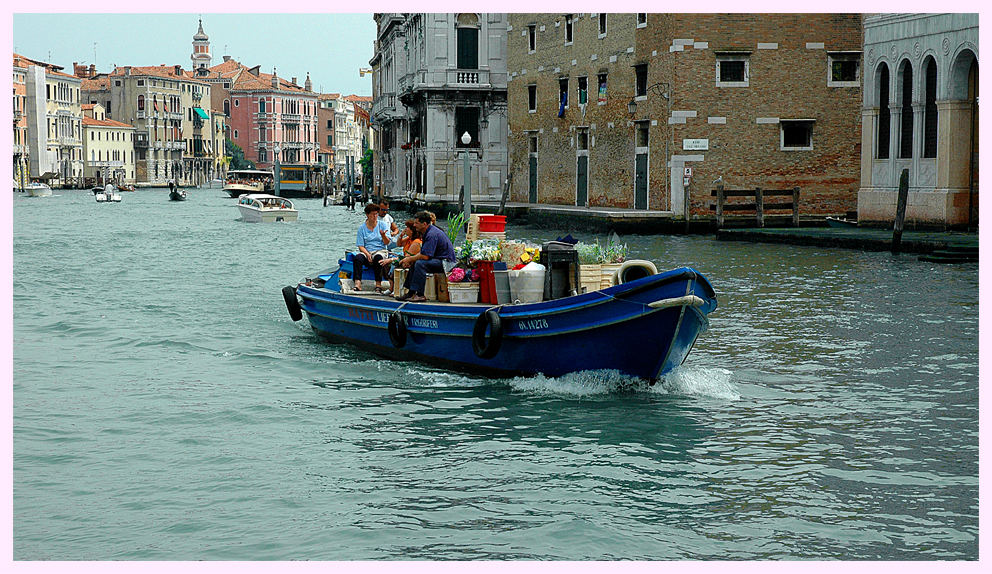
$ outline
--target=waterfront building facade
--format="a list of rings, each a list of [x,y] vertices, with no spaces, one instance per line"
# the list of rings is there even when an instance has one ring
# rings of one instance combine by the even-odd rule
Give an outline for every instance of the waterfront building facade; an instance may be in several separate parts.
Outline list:
[[[277,160],[283,164],[317,164],[317,94],[311,91],[311,83],[308,75],[304,87],[298,85],[295,77],[290,80],[279,78],[276,70],[271,74],[254,72],[257,68],[243,69],[233,80],[230,90],[230,126],[231,140],[243,149],[246,157],[261,169],[271,169]]]
[[[861,185],[858,195],[858,219],[865,222],[891,222],[895,219],[898,190],[902,172],[907,170],[909,190],[905,216],[907,221],[928,225],[975,226],[978,221],[978,14],[873,14],[864,18],[864,44],[866,71],[864,80],[862,132]]]
[[[629,208],[669,212],[675,217],[706,218],[713,215],[712,189],[721,181],[727,189],[801,189],[800,209],[803,214],[839,214],[855,209],[859,167],[861,16],[854,14],[715,14],[593,13],[589,14],[511,14],[508,46],[512,200],[521,202]]]
[[[84,176],[87,184],[92,182],[97,185],[104,185],[107,181],[131,184],[135,184],[135,160],[134,145],[135,127],[108,118],[102,104],[83,104],[82,109],[84,116],[82,120],[83,132]]]
[[[377,26],[375,52],[370,64],[373,71],[373,101],[371,115],[378,153],[374,163],[374,176],[385,197],[406,197],[423,201],[456,201],[463,183],[464,155],[468,154],[472,197],[476,199],[498,199],[507,173],[507,14],[378,13],[374,15]],[[467,132],[472,139],[468,145],[462,143],[462,135]]]
[[[29,181],[28,165],[30,160],[28,154],[28,135],[27,131],[28,121],[26,110],[27,104],[26,100],[27,88],[26,84],[27,64],[26,60],[14,53],[13,58],[12,80],[13,94],[13,179],[16,187],[26,185]]]
[[[318,161],[327,168],[330,173],[327,178],[334,178],[333,184],[338,187],[340,182],[336,173],[335,148],[335,103],[342,95],[335,93],[318,93],[317,124]]]
[[[56,186],[69,187],[81,185],[83,167],[80,92],[80,79],[60,71],[62,67],[14,55],[20,60],[25,71],[25,94],[23,115],[27,121],[27,155],[30,177],[47,180]]]
[[[206,109],[210,101],[210,87],[207,83],[194,79],[180,66],[119,66],[109,74],[101,74],[88,78],[86,94],[89,102],[104,105],[107,117],[135,127],[136,182],[163,185],[173,179],[185,185],[197,185],[212,177],[215,160],[210,138],[211,126],[210,116]]]

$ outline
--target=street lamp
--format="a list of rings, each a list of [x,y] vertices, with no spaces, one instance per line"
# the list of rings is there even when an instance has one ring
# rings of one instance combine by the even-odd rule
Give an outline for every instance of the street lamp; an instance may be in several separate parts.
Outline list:
[[[467,225],[471,214],[471,184],[469,160],[469,151],[468,147],[473,139],[467,131],[461,135],[461,143],[465,146],[464,157],[464,203],[463,207],[464,221]]]

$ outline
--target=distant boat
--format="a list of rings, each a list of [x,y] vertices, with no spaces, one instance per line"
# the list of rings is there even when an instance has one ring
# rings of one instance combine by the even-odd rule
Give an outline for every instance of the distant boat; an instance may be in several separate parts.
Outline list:
[[[237,198],[245,194],[258,194],[266,192],[272,188],[273,175],[271,171],[257,170],[232,170],[227,173],[223,188],[232,198]]]
[[[134,192],[135,190],[135,186],[131,184],[121,184],[117,186],[118,190],[124,192]]]
[[[169,198],[172,201],[185,201],[187,198],[187,194],[185,190],[177,188],[170,191]]]
[[[108,184],[104,187],[97,187],[93,188],[95,199],[98,203],[111,202],[121,202],[122,198],[120,194],[116,192],[116,188],[113,184]]]
[[[298,212],[294,207],[293,203],[288,199],[273,195],[263,194],[246,194],[239,198],[238,207],[241,212],[243,221],[248,222],[261,222],[298,221]]]
[[[856,220],[850,220],[846,218],[842,218],[826,217],[826,220],[829,226],[833,228],[856,228],[858,224]]]
[[[52,196],[52,189],[46,184],[38,182],[33,182],[28,184],[24,187],[24,191],[31,197],[48,197]]]

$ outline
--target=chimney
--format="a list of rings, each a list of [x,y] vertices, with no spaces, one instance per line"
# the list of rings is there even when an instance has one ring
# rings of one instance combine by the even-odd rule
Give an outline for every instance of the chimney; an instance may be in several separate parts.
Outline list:
[[[223,61],[226,62],[230,60],[232,58],[228,55],[224,55],[223,57]]]
[[[87,75],[91,78],[95,76],[96,75],[96,71],[95,64],[90,64],[89,69],[89,75]]]
[[[125,66],[124,68],[125,76],[130,76],[131,74],[131,66]]]
[[[274,67],[271,81],[271,85],[273,89],[278,89],[279,85],[278,78],[276,71],[276,68]]]
[[[291,79],[291,83],[294,85],[298,84],[297,83],[297,77],[292,77]]]
[[[174,68],[174,72],[176,76],[181,76],[182,74],[182,69],[180,65],[175,65]]]
[[[307,73],[307,76],[305,82],[304,88],[307,92],[312,91],[312,83],[310,79],[309,73]]]

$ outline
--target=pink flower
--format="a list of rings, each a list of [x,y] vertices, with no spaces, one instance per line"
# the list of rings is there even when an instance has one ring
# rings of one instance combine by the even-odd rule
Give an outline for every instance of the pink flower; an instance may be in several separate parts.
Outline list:
[[[451,271],[447,277],[448,281],[455,283],[463,281],[465,277],[465,270],[456,267]]]
[[[471,269],[470,281],[479,281],[480,279],[480,275],[478,269]]]

